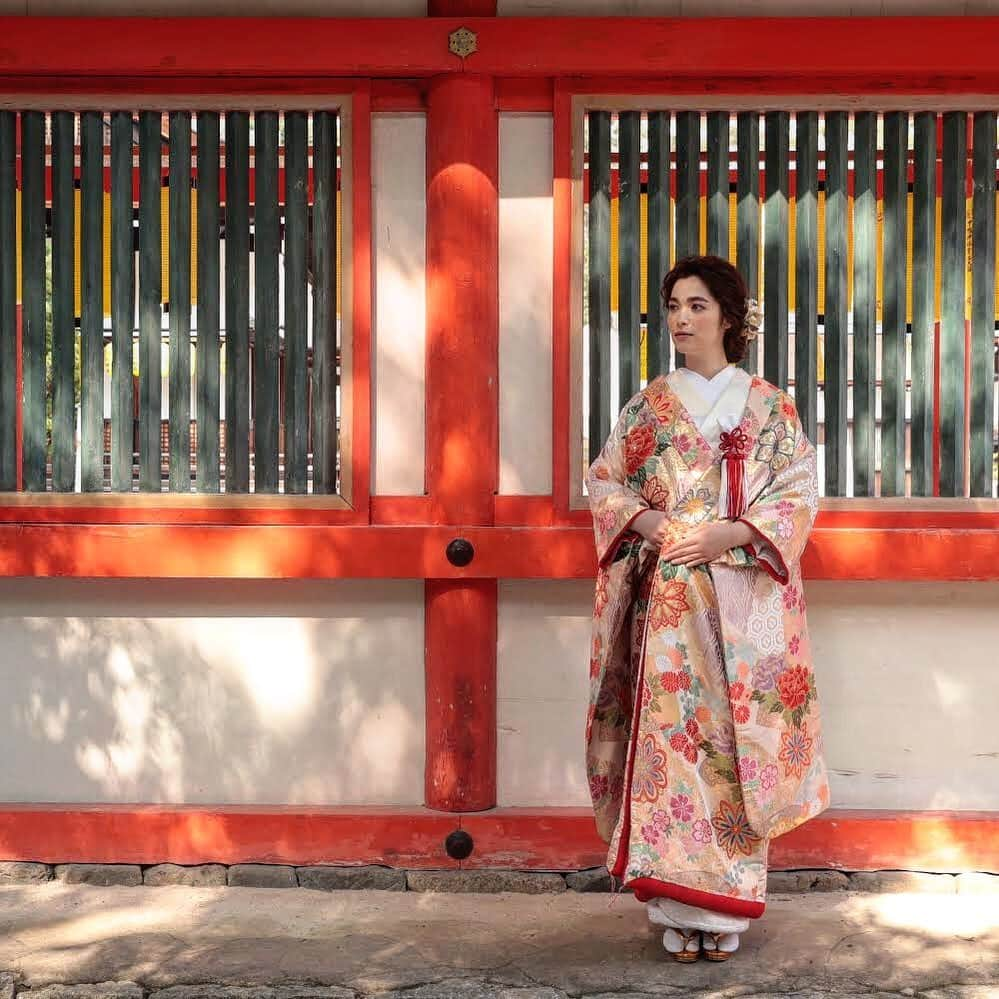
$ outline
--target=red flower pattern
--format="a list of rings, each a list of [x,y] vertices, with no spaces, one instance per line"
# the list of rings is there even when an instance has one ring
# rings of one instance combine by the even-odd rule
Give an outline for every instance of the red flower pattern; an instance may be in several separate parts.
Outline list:
[[[681,822],[687,822],[691,820],[693,816],[693,805],[687,795],[681,794],[671,796],[670,803],[670,809],[674,818]]]
[[[655,446],[655,430],[650,424],[644,424],[633,429],[625,438],[625,460],[627,475],[633,475],[653,453]]]
[[[649,612],[649,620],[651,627],[655,629],[668,628],[675,628],[679,623],[684,613],[692,608],[687,599],[687,584],[681,580],[671,579],[665,582],[663,586],[654,588],[651,596]]]
[[[793,710],[804,704],[809,694],[809,678],[807,669],[800,664],[782,672],[777,680],[777,684],[781,702],[788,710]]]

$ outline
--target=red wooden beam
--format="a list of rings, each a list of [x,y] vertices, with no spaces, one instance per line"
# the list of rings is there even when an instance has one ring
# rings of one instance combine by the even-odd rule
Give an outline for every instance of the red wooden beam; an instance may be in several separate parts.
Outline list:
[[[239,18],[237,33],[230,18],[54,18],[5,16],[1,70],[9,81],[21,79],[21,86],[53,78],[130,76],[155,78],[251,76],[281,78],[351,76],[408,78],[468,72],[507,77],[605,76],[708,80],[714,85],[719,78],[741,79],[751,93],[784,78],[807,82],[809,92],[829,93],[849,82],[849,91],[876,92],[884,87],[943,88],[952,93],[993,93],[999,84],[994,54],[999,37],[999,19],[994,17],[670,18],[433,17],[429,18]],[[448,50],[448,34],[462,25],[477,33],[477,51],[463,61]]]
[[[0,576],[127,578],[403,578],[464,581],[461,586],[501,578],[594,579],[596,568],[592,531],[587,527],[389,526],[354,527],[276,526],[126,525],[121,526],[0,524]],[[999,532],[993,529],[955,528],[815,528],[802,562],[805,579],[926,581],[999,579]],[[445,622],[429,624],[428,647],[450,661],[455,642],[463,642],[472,621],[462,624],[449,613]],[[476,555],[465,568],[450,564],[445,553],[448,543],[459,536],[471,541]]]
[[[459,525],[491,525],[498,474],[498,122],[492,78],[468,75],[438,77],[430,82],[427,105],[427,264],[426,467],[427,490],[440,522],[454,525],[451,535],[471,532]],[[427,571],[425,589],[426,669],[426,805],[440,809],[467,811],[492,807],[496,800],[496,580],[477,573]]]
[[[575,870],[604,865],[607,848],[597,836],[589,808],[500,808],[476,814],[452,815],[420,808],[256,806],[61,805],[9,804],[0,809],[0,861],[197,864],[201,863],[372,864],[414,868],[500,868],[530,870]],[[831,809],[792,832],[771,842],[769,861],[771,869],[810,868],[856,870],[901,869],[948,872],[981,871],[999,873],[999,813]],[[458,827],[470,833],[474,844],[473,854],[460,864],[447,857],[443,840]]]

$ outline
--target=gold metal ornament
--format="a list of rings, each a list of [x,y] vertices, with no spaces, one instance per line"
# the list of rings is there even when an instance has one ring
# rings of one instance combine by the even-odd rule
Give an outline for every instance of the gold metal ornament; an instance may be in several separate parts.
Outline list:
[[[449,51],[463,59],[477,51],[477,35],[469,29],[463,27],[449,34]]]

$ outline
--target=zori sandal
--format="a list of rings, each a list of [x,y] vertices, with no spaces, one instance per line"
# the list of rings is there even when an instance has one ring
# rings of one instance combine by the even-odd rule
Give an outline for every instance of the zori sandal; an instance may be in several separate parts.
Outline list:
[[[704,937],[704,947],[703,951],[707,959],[713,961],[725,961],[739,948],[739,933],[719,933],[707,931],[703,931]]]
[[[684,963],[691,963],[697,961],[701,948],[701,931],[681,929],[667,928],[663,935],[663,945],[667,952],[677,961]]]

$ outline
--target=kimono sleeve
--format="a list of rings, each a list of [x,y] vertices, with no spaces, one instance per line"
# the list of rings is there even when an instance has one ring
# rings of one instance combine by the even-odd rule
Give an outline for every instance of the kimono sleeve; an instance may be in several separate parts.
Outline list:
[[[770,465],[771,475],[766,485],[739,520],[751,528],[755,537],[745,550],[773,579],[783,586],[789,581],[791,568],[797,564],[804,550],[818,507],[818,491],[815,450],[805,433],[792,402],[785,395],[759,437],[754,458]]]
[[[634,414],[641,405],[630,404],[624,410],[598,456],[590,467],[586,477],[586,484],[593,521],[599,566],[604,567],[612,561],[631,524],[639,514],[650,508],[650,504],[627,484],[626,468],[627,464],[626,439],[634,421]]]

